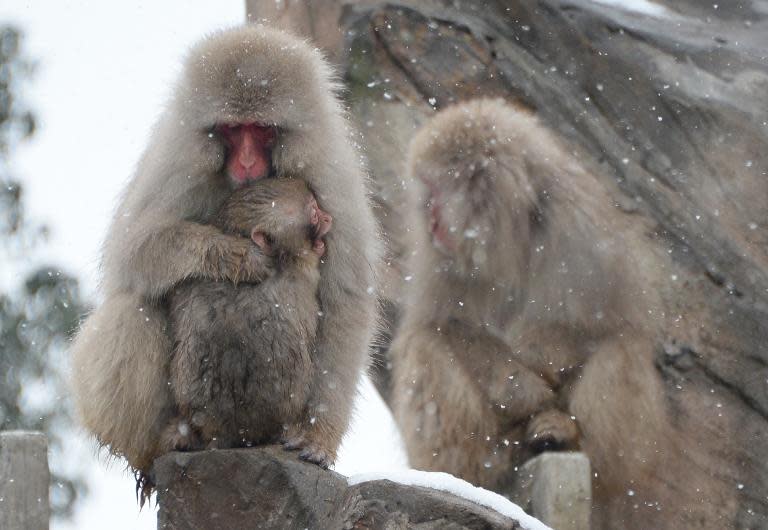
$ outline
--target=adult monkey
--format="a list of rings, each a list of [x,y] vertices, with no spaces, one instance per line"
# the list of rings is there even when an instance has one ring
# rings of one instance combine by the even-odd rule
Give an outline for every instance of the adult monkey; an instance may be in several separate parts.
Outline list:
[[[334,92],[337,88],[330,68],[318,51],[292,36],[261,26],[246,26],[214,34],[193,47],[173,95],[126,190],[107,235],[102,258],[104,303],[85,323],[72,348],[75,404],[85,426],[116,455],[124,456],[143,481],[158,453],[158,440],[174,406],[168,388],[168,365],[172,347],[167,332],[166,293],[175,285],[191,277],[228,281],[259,281],[271,272],[268,263],[249,239],[226,235],[208,223],[231,191],[257,179],[286,174],[307,181],[323,209],[332,215],[337,227],[328,235],[319,293],[322,316],[313,355],[320,376],[310,392],[310,406],[300,427],[286,433],[286,446],[301,449],[303,458],[326,467],[333,462],[342,436],[347,427],[358,378],[368,361],[368,349],[376,314],[373,267],[379,253],[376,225],[370,207],[360,157],[352,145],[349,127]],[[329,401],[330,396],[348,395],[346,400]]]
[[[428,121],[412,140],[407,166],[418,191],[411,200],[413,245],[409,273],[413,275],[391,351],[394,367],[393,409],[414,468],[447,471],[485,487],[506,493],[520,464],[541,450],[579,448],[589,455],[594,474],[592,523],[594,528],[700,528],[702,499],[718,498],[706,468],[681,457],[696,442],[674,428],[675,412],[668,406],[654,362],[656,319],[664,317],[654,291],[655,258],[635,251],[650,229],[620,212],[605,187],[568,148],[566,144],[531,115],[499,100],[479,99],[446,108]]]

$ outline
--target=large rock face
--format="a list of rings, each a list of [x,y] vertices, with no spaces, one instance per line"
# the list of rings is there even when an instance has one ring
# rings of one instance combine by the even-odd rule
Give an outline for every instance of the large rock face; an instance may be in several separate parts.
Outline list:
[[[155,466],[159,505],[158,528],[164,530],[215,529],[388,529],[512,529],[523,528],[518,522],[490,509],[449,493],[421,487],[401,485],[387,480],[377,480],[348,486],[346,478],[338,474],[298,460],[294,453],[287,453],[279,447],[260,447],[251,449],[225,450],[185,453],[171,453],[157,460]]]
[[[659,441],[676,440],[678,450],[653,449],[659,463],[642,477],[627,477],[621,487],[606,487],[599,472],[592,495],[597,506],[605,499],[617,500],[628,510],[652,509],[668,519],[666,528],[768,528],[768,384],[768,60],[768,11],[765,0],[713,2],[659,0],[630,2],[581,0],[492,0],[459,2],[450,0],[323,0],[299,1],[247,0],[250,16],[305,35],[328,52],[345,76],[352,115],[356,118],[370,162],[388,254],[383,277],[389,320],[396,319],[406,275],[400,259],[408,254],[401,206],[410,184],[403,179],[403,156],[416,128],[436,110],[475,96],[499,96],[528,108],[573,146],[574,156],[590,167],[615,200],[616,215],[643,229],[635,249],[650,280],[647,289],[662,299],[653,313],[659,332],[645,359],[653,364],[644,387],[658,389],[674,432]],[[629,428],[609,432],[626,451],[616,452],[602,466],[618,465],[639,444]],[[628,528],[627,521],[603,509],[600,522],[593,515],[593,528]],[[386,398],[389,362],[385,357],[380,366],[379,386]],[[611,426],[616,422],[598,402],[593,412]],[[650,527],[644,516],[637,516],[634,528]],[[588,453],[597,473],[600,457]],[[668,484],[671,494],[655,493]]]

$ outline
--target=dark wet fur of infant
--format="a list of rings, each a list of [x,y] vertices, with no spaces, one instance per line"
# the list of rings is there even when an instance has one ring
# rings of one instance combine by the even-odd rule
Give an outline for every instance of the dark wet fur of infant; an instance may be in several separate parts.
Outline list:
[[[247,237],[275,262],[276,274],[260,283],[234,283],[192,279],[179,286],[169,297],[170,323],[174,346],[171,368],[171,385],[178,413],[166,430],[162,440],[163,449],[167,451],[241,447],[282,441],[287,444],[303,430],[310,384],[318,374],[310,353],[317,329],[320,310],[317,297],[320,260],[325,250],[322,238],[330,229],[332,218],[319,208],[312,193],[303,181],[292,179],[266,179],[232,193],[214,221],[225,233]]]

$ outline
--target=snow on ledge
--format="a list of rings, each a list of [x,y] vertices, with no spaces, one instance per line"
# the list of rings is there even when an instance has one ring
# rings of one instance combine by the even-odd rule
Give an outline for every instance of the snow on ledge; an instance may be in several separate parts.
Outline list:
[[[350,486],[366,482],[380,480],[387,480],[404,485],[425,487],[453,494],[475,503],[492,509],[506,516],[516,520],[527,530],[553,530],[523,511],[524,510],[501,495],[473,485],[448,473],[413,470],[405,470],[403,471],[377,472],[363,473],[350,476],[347,480]]]
[[[671,16],[673,14],[664,6],[648,0],[591,0],[595,3],[617,7],[625,10],[639,13],[658,18]]]

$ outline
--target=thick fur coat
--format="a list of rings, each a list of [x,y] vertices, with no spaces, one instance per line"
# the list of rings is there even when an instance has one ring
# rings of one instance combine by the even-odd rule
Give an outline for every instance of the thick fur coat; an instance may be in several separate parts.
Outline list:
[[[334,217],[334,230],[329,235],[317,294],[322,312],[312,357],[323,376],[308,389],[310,406],[302,446],[331,460],[347,427],[358,378],[368,363],[368,349],[376,317],[374,266],[379,256],[377,232],[369,201],[364,170],[336,92],[338,88],[330,67],[318,51],[294,36],[262,26],[250,25],[212,34],[190,50],[181,78],[151,135],[135,174],[126,187],[103,245],[101,293],[105,301],[89,316],[72,346],[73,384],[76,407],[84,426],[115,454],[125,457],[132,468],[146,474],[158,452],[159,437],[173,406],[168,383],[171,345],[165,301],[168,291],[190,276],[227,281],[260,280],[269,275],[267,268],[249,267],[250,241],[243,244],[210,225],[210,219],[231,191],[224,173],[225,147],[213,130],[217,124],[256,122],[277,127],[278,137],[273,153],[273,173],[303,179],[310,185],[323,209]]]

